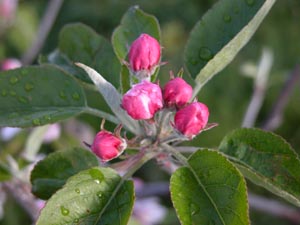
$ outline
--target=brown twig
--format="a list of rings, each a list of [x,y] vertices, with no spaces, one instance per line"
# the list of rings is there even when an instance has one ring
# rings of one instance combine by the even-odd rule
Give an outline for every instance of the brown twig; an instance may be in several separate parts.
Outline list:
[[[48,34],[52,27],[63,2],[63,0],[51,0],[49,3],[45,13],[40,23],[37,35],[31,46],[28,50],[23,56],[21,60],[23,65],[27,65],[32,63],[37,56],[44,44],[48,35]]]
[[[283,113],[294,87],[300,78],[300,66],[296,64],[296,66],[292,72],[291,72],[286,81],[275,103],[274,103],[270,113],[266,120],[261,127],[261,128],[266,130],[273,131],[279,127],[282,121]]]
[[[17,179],[13,179],[9,181],[1,184],[4,191],[12,196],[22,207],[28,214],[31,217],[32,221],[36,221],[38,217],[40,209],[39,209],[37,204],[36,203],[37,199],[32,195],[29,185]]]
[[[248,193],[249,204],[252,209],[260,211],[277,217],[285,219],[291,222],[296,225],[300,225],[300,211],[293,207],[275,200],[273,200],[257,195],[250,193]],[[169,182],[153,182],[151,183],[145,183],[141,189],[136,189],[136,196],[139,198],[143,198],[153,196],[169,196]]]

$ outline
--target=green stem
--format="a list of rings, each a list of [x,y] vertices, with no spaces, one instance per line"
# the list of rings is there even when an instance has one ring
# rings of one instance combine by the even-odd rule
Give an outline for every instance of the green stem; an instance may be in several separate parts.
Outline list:
[[[139,156],[136,160],[124,175],[122,178],[124,180],[128,179],[129,178],[140,168],[147,162],[151,159],[157,154],[155,153],[149,153],[141,152]]]
[[[84,112],[89,114],[103,118],[113,123],[118,124],[121,122],[114,116],[108,113],[101,111],[97,109],[93,108],[87,106],[87,107],[84,108]]]
[[[162,143],[161,145],[166,151],[170,153],[180,162],[184,165],[189,167],[189,165],[186,157],[181,154],[181,153],[171,146],[165,143]]]

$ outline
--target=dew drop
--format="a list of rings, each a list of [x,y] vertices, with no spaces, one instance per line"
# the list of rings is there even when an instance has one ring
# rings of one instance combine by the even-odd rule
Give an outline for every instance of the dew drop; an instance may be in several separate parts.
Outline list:
[[[246,0],[247,5],[249,6],[253,6],[255,4],[255,0]]]
[[[192,65],[196,65],[197,64],[197,60],[193,59],[191,59],[190,62]]]
[[[43,118],[47,121],[50,121],[51,120],[51,116],[47,115],[46,114]]]
[[[21,74],[23,75],[27,75],[28,73],[28,71],[23,69],[22,71],[21,69]]]
[[[28,103],[28,101],[25,97],[21,96],[17,98],[19,99],[17,100],[21,103],[25,103],[24,104]]]
[[[75,218],[73,222],[75,223],[79,223],[79,219],[76,218],[76,220]]]
[[[7,92],[4,88],[1,93],[2,96],[5,97],[7,96]]]
[[[77,194],[80,194],[80,189],[78,188],[76,188],[75,191]]]
[[[11,77],[10,80],[10,84],[15,84],[20,80],[16,77]]]
[[[29,92],[34,88],[33,84],[32,84],[28,82],[29,83],[26,83],[24,87],[25,91]]]
[[[60,91],[59,96],[61,97],[59,98],[66,99],[66,95],[64,91]]]
[[[211,59],[212,57],[213,59],[213,55],[210,49],[206,47],[202,47],[199,52],[199,56],[202,60],[207,61]]]
[[[100,184],[100,182],[104,180],[104,176],[102,172],[97,169],[91,169],[89,172],[90,175],[94,181],[98,184]]]
[[[229,23],[230,23],[232,19],[230,15],[224,15],[223,18],[224,22]]]
[[[9,113],[9,118],[12,119],[18,117],[19,115],[19,114],[15,112],[10,114]]]
[[[33,121],[32,119],[32,124],[37,126],[40,125],[41,125],[41,123],[39,119],[34,119]]]
[[[98,198],[102,198],[103,195],[102,192],[98,192],[97,195]]]
[[[69,209],[68,209],[63,206],[60,207],[61,213],[64,217],[65,216],[69,215]]]
[[[72,98],[77,101],[80,99],[80,95],[76,92],[74,94],[73,92]]]
[[[16,96],[17,95],[15,91],[11,90],[9,93],[12,97]]]
[[[240,12],[239,8],[236,6],[234,9],[234,13],[237,14]]]

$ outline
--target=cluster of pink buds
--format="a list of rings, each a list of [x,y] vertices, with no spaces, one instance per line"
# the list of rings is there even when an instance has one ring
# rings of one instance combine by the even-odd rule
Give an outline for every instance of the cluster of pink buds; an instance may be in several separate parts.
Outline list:
[[[164,108],[174,109],[178,110],[174,117],[174,127],[182,134],[191,139],[192,138],[203,130],[207,124],[209,115],[208,108],[203,103],[197,102],[189,103],[192,97],[193,88],[180,77],[173,78],[161,89],[158,84],[157,84],[144,80],[139,83],[134,85],[128,92],[124,94],[122,101],[122,106],[133,119],[138,120],[144,120],[153,118],[157,112]],[[157,67],[160,60],[161,52],[161,47],[156,39],[146,34],[142,34],[131,45],[129,52],[130,69],[135,72],[138,73],[146,71],[149,76],[153,73],[153,68]]]
[[[149,78],[154,72],[155,68],[159,65],[161,54],[161,47],[158,41],[152,37],[146,34],[142,34],[131,45],[128,56],[129,60],[128,68],[138,77],[139,83],[132,85],[131,89],[124,94],[122,99],[121,106],[132,119],[139,120],[145,127],[145,131],[142,138],[149,138],[153,140],[165,142],[165,140],[182,140],[191,139],[205,129],[207,125],[209,114],[208,108],[205,104],[195,101],[191,101],[193,89],[189,84],[180,77],[176,77],[172,76],[162,89],[158,83],[151,83]],[[103,161],[108,161],[117,157],[123,152],[127,145],[125,140],[118,135],[102,130],[97,134],[91,147],[92,151]],[[146,132],[151,128],[151,132]]]

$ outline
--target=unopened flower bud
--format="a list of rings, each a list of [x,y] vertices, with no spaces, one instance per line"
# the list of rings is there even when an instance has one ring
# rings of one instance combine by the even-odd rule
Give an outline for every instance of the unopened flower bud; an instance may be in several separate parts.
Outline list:
[[[22,66],[21,62],[17,59],[13,58],[7,58],[9,59],[5,59],[1,64],[1,70],[5,71],[6,70],[10,70],[18,68]]]
[[[180,110],[176,113],[174,118],[175,128],[182,133],[182,134],[191,139],[192,138],[196,135],[200,133],[202,129],[206,126],[208,121],[209,113],[208,107],[204,104],[199,102],[194,102]]]
[[[126,141],[110,132],[104,130],[99,132],[98,132],[95,138],[91,147],[92,151],[103,161],[105,162],[113,159],[119,156],[124,151],[127,146]]]
[[[171,80],[164,86],[163,91],[163,98],[165,103],[167,107],[172,107],[174,106],[180,108],[186,105],[190,99],[191,99],[193,90],[192,87],[181,78],[179,77],[178,77]]]
[[[145,80],[133,86],[128,92],[124,94],[122,101],[122,106],[132,118],[137,120],[144,119],[148,119],[152,118],[157,111],[163,107],[162,96],[161,90],[159,85],[149,82]]]
[[[129,51],[129,57],[130,69],[139,77],[148,77],[152,75],[155,71],[156,67],[159,63],[161,54],[161,47],[158,41],[154,38],[147,34],[141,34],[132,44]]]
[[[8,21],[14,18],[16,9],[17,7],[18,1],[16,0],[0,0],[0,16],[1,20]]]

